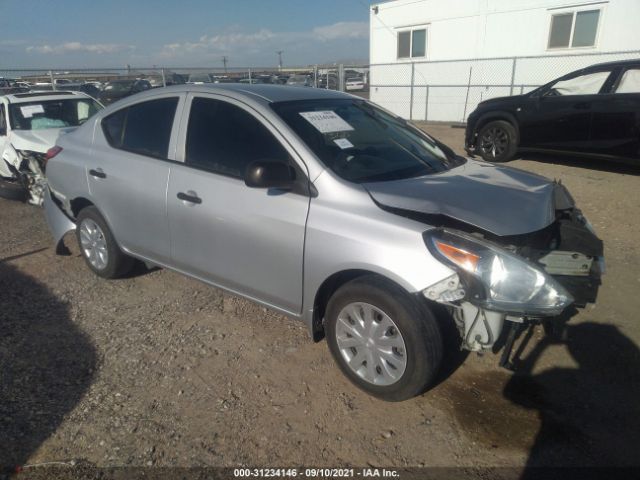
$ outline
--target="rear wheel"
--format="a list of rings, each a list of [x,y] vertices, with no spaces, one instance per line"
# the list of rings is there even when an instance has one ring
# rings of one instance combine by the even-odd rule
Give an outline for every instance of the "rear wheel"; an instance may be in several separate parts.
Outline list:
[[[327,306],[326,317],[327,340],[330,351],[341,370],[356,386],[375,396],[388,401],[401,401],[412,397],[422,392],[431,384],[440,365],[443,347],[442,340],[435,318],[425,305],[391,282],[377,276],[366,276],[346,284],[333,294]]]
[[[83,209],[77,216],[76,229],[76,235],[80,249],[87,265],[94,273],[103,278],[117,278],[129,272],[133,266],[134,260],[122,252],[118,246],[113,235],[101,214],[95,207],[91,206]]]
[[[477,149],[482,158],[487,161],[494,162],[503,162],[512,159],[516,152],[517,148],[517,136],[516,131],[512,124],[506,121],[498,120],[489,123],[482,127],[478,135],[477,142]]]

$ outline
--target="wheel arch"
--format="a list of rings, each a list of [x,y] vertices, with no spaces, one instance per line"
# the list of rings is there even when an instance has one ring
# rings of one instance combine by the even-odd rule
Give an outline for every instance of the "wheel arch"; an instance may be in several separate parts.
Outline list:
[[[80,196],[75,198],[70,201],[70,205],[71,213],[74,219],[76,219],[81,210],[89,206],[93,206],[97,208],[95,204],[89,199],[85,197]]]
[[[324,280],[316,291],[312,307],[311,331],[314,342],[320,342],[324,337],[324,329],[323,320],[327,304],[332,295],[340,288],[347,283],[358,278],[369,276],[374,276],[385,280],[391,282],[409,294],[409,290],[391,275],[385,274],[364,268],[353,268],[342,270],[332,274]]]

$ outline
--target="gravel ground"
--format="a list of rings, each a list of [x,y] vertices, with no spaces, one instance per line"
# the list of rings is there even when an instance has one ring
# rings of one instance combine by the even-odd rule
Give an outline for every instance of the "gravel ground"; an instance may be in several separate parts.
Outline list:
[[[587,308],[569,322],[567,341],[549,341],[537,329],[523,349],[523,374],[513,375],[497,367],[497,356],[452,355],[442,382],[423,396],[400,404],[383,403],[358,391],[337,371],[324,342],[312,344],[304,326],[260,307],[174,273],[140,266],[129,278],[113,281],[100,280],[85,267],[72,235],[67,240],[72,256],[55,257],[41,210],[0,198],[0,384],[0,466],[60,461],[88,462],[98,466],[368,466],[411,466],[640,465],[637,449],[640,444],[640,326],[637,320],[640,280],[639,170],[571,159],[530,158],[513,161],[511,165],[562,180],[605,242],[608,270],[597,305]],[[460,152],[464,130],[431,124],[425,129]]]

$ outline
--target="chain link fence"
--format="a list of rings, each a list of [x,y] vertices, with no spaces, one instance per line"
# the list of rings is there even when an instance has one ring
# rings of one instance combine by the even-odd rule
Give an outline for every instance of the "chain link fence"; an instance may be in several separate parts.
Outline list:
[[[370,69],[370,100],[407,119],[421,121],[464,122],[480,102],[492,98],[526,93],[572,71],[599,63],[640,58],[640,51],[620,52],[592,53],[577,55],[550,55],[534,57],[517,57],[385,64],[371,64]]]
[[[290,85],[346,91],[367,97],[369,70],[367,65],[341,65],[317,65],[281,68],[275,67],[185,67],[175,68],[158,66],[148,67],[59,69],[0,69],[0,94],[4,94],[31,91],[66,90],[80,90],[97,95],[109,82],[121,80],[147,80],[152,88],[185,83],[222,83],[271,84]]]

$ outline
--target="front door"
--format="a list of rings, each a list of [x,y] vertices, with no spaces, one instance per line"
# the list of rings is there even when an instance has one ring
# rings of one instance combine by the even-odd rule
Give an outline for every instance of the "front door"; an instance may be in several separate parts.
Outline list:
[[[604,85],[610,74],[610,70],[585,73],[580,73],[560,79],[543,90],[535,97],[531,98],[527,111],[522,113],[520,130],[521,140],[521,147],[525,148],[529,147],[542,149],[574,151],[588,151],[590,135],[593,102]]]
[[[295,152],[286,147],[279,133],[256,112],[238,102],[204,95],[192,98],[188,122],[183,165],[173,165],[167,195],[172,247],[172,262],[175,267],[215,284],[291,313],[300,313],[302,302],[303,255],[306,219],[310,200],[308,195],[275,189],[259,189],[247,187],[243,179],[246,167],[255,160],[287,160],[301,176],[306,169],[294,160]]]

